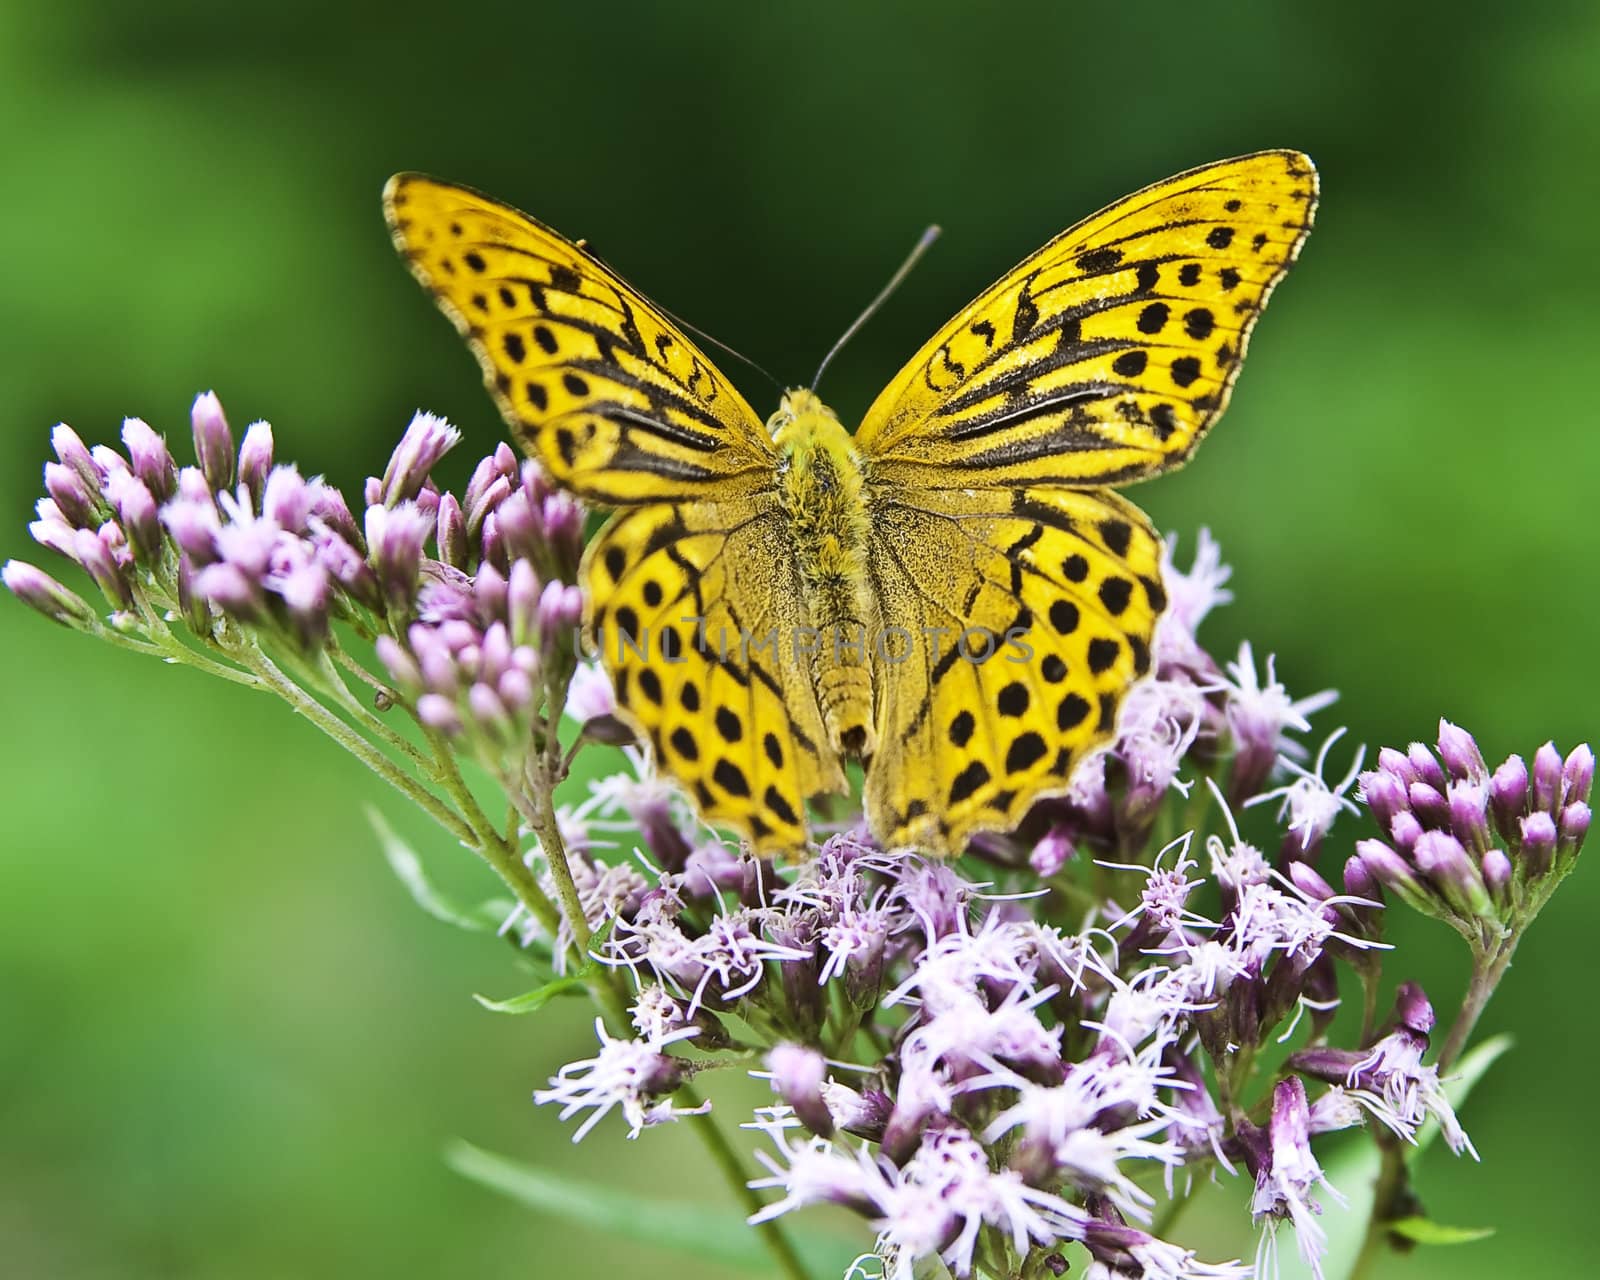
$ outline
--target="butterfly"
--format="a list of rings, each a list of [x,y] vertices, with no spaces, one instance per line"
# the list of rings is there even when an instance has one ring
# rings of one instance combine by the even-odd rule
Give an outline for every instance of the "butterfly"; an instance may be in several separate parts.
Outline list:
[[[811,390],[790,390],[765,423],[684,331],[585,247],[481,193],[415,174],[399,174],[386,185],[385,212],[397,249],[468,342],[515,440],[560,486],[614,513],[585,550],[586,631],[612,678],[621,718],[651,745],[656,766],[681,784],[707,822],[739,831],[759,854],[795,853],[808,843],[807,800],[848,789],[846,762],[862,762],[865,815],[879,843],[953,856],[977,833],[1011,831],[1038,799],[1066,793],[1076,764],[1111,740],[1127,689],[1150,672],[1153,631],[1166,606],[1157,533],[1139,509],[1112,489],[1180,466],[1224,410],[1256,319],[1309,233],[1317,195],[1316,170],[1303,153],[1275,149],[1195,168],[1141,190],[1066,230],[999,280],[934,335],[877,397],[852,435]]]

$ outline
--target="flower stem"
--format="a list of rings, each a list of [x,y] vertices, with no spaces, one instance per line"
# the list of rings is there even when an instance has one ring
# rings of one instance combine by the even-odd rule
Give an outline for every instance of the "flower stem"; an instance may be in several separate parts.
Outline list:
[[[1482,951],[1475,948],[1473,972],[1463,1004],[1439,1053],[1437,1065],[1441,1073],[1445,1072],[1463,1051],[1489,999],[1498,985],[1514,954],[1520,935],[1513,933]]]
[[[1387,1247],[1389,1222],[1398,1216],[1399,1202],[1406,1187],[1404,1147],[1393,1135],[1382,1134],[1375,1136],[1382,1154],[1380,1168],[1374,1183],[1373,1201],[1361,1247],[1345,1280],[1361,1280],[1369,1274]]]
[[[748,1184],[747,1173],[740,1158],[711,1114],[707,1113],[693,1118],[688,1123],[700,1138],[707,1151],[749,1215],[764,1207],[759,1195]],[[775,1221],[770,1220],[756,1225],[766,1247],[783,1275],[789,1280],[810,1280],[787,1235]],[[680,1087],[678,1096],[685,1106],[694,1107],[702,1101],[692,1086],[687,1084]]]
[[[265,683],[294,709],[420,807],[467,847],[478,848],[476,834],[460,815],[441,802],[427,787],[405,772],[342,719],[286,676],[260,649],[252,647],[251,664]]]

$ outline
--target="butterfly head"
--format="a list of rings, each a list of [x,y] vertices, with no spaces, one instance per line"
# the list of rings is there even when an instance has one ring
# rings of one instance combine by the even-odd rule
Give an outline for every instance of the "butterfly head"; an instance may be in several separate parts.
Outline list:
[[[810,389],[796,388],[783,393],[778,410],[768,419],[767,425],[769,432],[781,451],[800,434],[809,435],[816,433],[818,420],[830,422],[842,432],[837,415]]]

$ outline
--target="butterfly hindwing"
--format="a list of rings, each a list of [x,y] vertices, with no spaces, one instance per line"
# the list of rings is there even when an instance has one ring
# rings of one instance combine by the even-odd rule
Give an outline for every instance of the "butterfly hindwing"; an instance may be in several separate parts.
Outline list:
[[[1013,829],[1037,798],[1063,792],[1078,761],[1111,738],[1128,687],[1149,671],[1153,629],[1166,603],[1159,577],[1160,543],[1144,515],[1109,490],[1020,489],[906,491],[876,507],[870,559],[886,634],[910,636],[908,660],[880,664],[879,748],[867,776],[866,808],[873,830],[890,845],[913,843],[940,853],[958,853],[977,831]]]
[[[1204,166],[1148,187],[1069,229],[1001,279],[932,338],[872,404],[855,439],[881,484],[920,487],[1119,484],[1181,464],[1225,407],[1256,318],[1309,232],[1318,188],[1311,160],[1296,151],[1269,151]]]
[[[765,855],[795,850],[806,844],[805,801],[814,795],[845,790],[844,777],[823,730],[809,671],[795,660],[791,646],[804,629],[803,598],[781,518],[771,498],[761,496],[708,503],[647,505],[614,516],[590,545],[584,564],[591,636],[613,680],[621,713],[652,745],[658,767],[682,784],[706,822],[735,828]]]
[[[770,485],[775,458],[761,422],[735,388],[661,312],[592,255],[524,214],[470,190],[415,174],[392,177],[385,192],[385,210],[396,246],[470,344],[484,371],[485,381],[520,445],[558,481],[584,498],[609,505],[748,492]]]

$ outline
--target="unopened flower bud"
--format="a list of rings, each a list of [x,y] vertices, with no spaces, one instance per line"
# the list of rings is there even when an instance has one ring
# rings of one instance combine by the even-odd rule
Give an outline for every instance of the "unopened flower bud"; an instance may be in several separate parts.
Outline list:
[[[557,643],[576,628],[583,616],[583,597],[580,588],[557,582],[546,583],[540,597],[538,615],[541,643],[545,648]]]
[[[583,509],[576,499],[564,492],[557,491],[550,494],[543,501],[542,520],[544,532],[556,571],[565,577],[570,577],[575,573],[582,552]]]
[[[106,445],[98,444],[90,448],[91,457],[101,477],[107,477],[118,472],[127,472],[131,470],[128,463],[120,453]],[[90,483],[91,490],[98,490],[98,483]]]
[[[254,502],[260,507],[269,476],[273,470],[274,443],[271,425],[265,421],[255,421],[247,427],[238,455],[238,480],[250,494]]]
[[[463,726],[454,701],[439,694],[430,693],[420,696],[417,703],[417,715],[424,725],[450,735],[459,734],[462,730]]]
[[[1455,779],[1477,783],[1487,780],[1489,773],[1486,763],[1474,738],[1469,732],[1441,718],[1439,729],[1438,746],[1439,758]]]
[[[1449,819],[1449,807],[1443,791],[1425,782],[1419,781],[1411,784],[1408,790],[1408,799],[1413,811],[1425,825],[1445,825]]]
[[[1447,901],[1463,915],[1492,915],[1492,908],[1477,865],[1455,837],[1444,831],[1429,830],[1420,837],[1413,851],[1413,858],[1417,866],[1443,893]]]
[[[1407,782],[1394,772],[1387,769],[1381,769],[1361,773],[1359,781],[1362,798],[1382,828],[1387,829],[1396,815],[1408,808]]]
[[[1558,830],[1555,819],[1541,808],[1523,818],[1520,823],[1522,857],[1527,874],[1537,876],[1548,870],[1558,839]]]
[[[1424,829],[1418,817],[1408,809],[1396,814],[1390,825],[1389,834],[1395,845],[1406,852],[1412,850]]]
[[[1048,878],[1059,873],[1075,855],[1076,851],[1065,826],[1055,823],[1029,854],[1029,866],[1040,878]]]
[[[1477,853],[1481,853],[1491,846],[1492,840],[1488,817],[1488,788],[1481,782],[1451,781],[1447,792],[1450,820],[1450,828],[1463,845]]]
[[[233,439],[219,401],[214,392],[209,391],[197,397],[190,412],[196,456],[200,471],[213,491],[227,490],[234,485],[235,459]]]
[[[1419,742],[1414,742],[1407,748],[1407,758],[1414,772],[1415,779],[1424,783],[1442,794],[1448,782],[1445,772],[1432,752],[1426,745]]]
[[[118,473],[108,478],[107,495],[138,559],[146,564],[153,563],[159,556],[162,543],[162,532],[157,503],[147,486],[131,473]]]
[[[86,602],[44,571],[26,562],[11,559],[0,572],[5,586],[21,601],[57,623],[76,629],[87,629],[93,626],[95,619],[94,611]]]
[[[402,503],[394,507],[369,506],[366,515],[366,537],[370,560],[376,572],[384,598],[390,607],[404,613],[409,611],[416,599],[423,548],[434,524],[411,503]]]
[[[1561,802],[1564,761],[1552,742],[1546,742],[1535,754],[1532,777],[1534,809],[1546,811],[1553,816]]]
[[[481,562],[485,565],[494,566],[508,573],[510,561],[505,541],[500,532],[498,512],[493,512],[486,516],[483,523],[481,541]]]
[[[177,490],[177,465],[164,439],[140,418],[132,417],[123,420],[121,437],[129,457],[133,474],[144,483],[159,504],[170,500]]]
[[[1562,850],[1576,852],[1584,842],[1591,823],[1591,811],[1588,803],[1574,802],[1564,806],[1559,825],[1559,839]]]
[[[1498,831],[1504,839],[1516,839],[1520,818],[1527,812],[1529,795],[1529,774],[1525,763],[1520,755],[1512,755],[1493,772],[1490,785],[1491,803]]]
[[[69,524],[78,529],[91,528],[98,523],[99,503],[98,485],[92,491],[89,484],[75,469],[62,463],[52,462],[44,465],[44,480],[45,486],[60,513]]]
[[[296,639],[304,649],[312,649],[322,645],[328,637],[331,584],[329,575],[322,565],[308,557],[304,561],[276,577],[275,590],[283,602]]]
[[[83,484],[92,492],[97,489],[102,479],[101,469],[95,462],[89,449],[75,431],[64,422],[52,429],[51,444],[59,463],[78,475]]]
[[[1410,783],[1421,780],[1408,755],[1394,748],[1385,747],[1380,750],[1378,760],[1380,770],[1392,774],[1405,786],[1409,787]]]
[[[489,477],[481,488],[475,489],[477,475],[467,488],[464,505],[464,513],[469,540],[482,537],[486,521],[496,512],[512,491],[511,481],[504,475],[496,473],[490,466]],[[484,464],[480,464],[480,474],[489,463],[488,459]]]
[[[476,682],[468,689],[467,698],[468,706],[477,725],[498,741],[508,742],[513,734],[513,718],[495,689],[482,682]]]
[[[525,493],[518,489],[503,501],[495,512],[496,527],[508,557],[513,560],[520,558],[537,559],[542,541],[538,518]]]
[[[1499,849],[1490,849],[1482,855],[1480,866],[1485,884],[1497,904],[1503,906],[1506,900],[1506,894],[1513,872],[1512,864],[1506,853]]]
[[[1595,770],[1595,755],[1588,744],[1579,744],[1567,757],[1563,765],[1564,799],[1566,803],[1579,802],[1587,804],[1590,796]]]
[[[1368,839],[1357,842],[1356,853],[1374,879],[1385,888],[1396,893],[1410,905],[1428,914],[1437,914],[1432,901],[1434,896],[1417,877],[1406,860],[1381,841]]]
[[[469,562],[469,544],[465,519],[460,505],[454,494],[446,493],[441,499],[437,515],[436,543],[440,560],[458,569],[466,570]]]
[[[235,563],[221,562],[200,568],[195,576],[194,583],[196,593],[236,620],[253,623],[263,619],[263,602],[255,581]]]
[[[96,583],[114,609],[126,609],[132,606],[131,589],[107,542],[95,532],[87,529],[77,529],[74,534],[73,547],[74,557]]]
[[[304,531],[315,507],[315,487],[307,483],[294,465],[282,465],[271,469],[259,494],[261,514],[275,522],[284,529],[297,534]]]
[[[379,609],[383,602],[382,592],[375,572],[362,555],[342,537],[324,525],[312,539],[316,558],[338,584],[341,590],[353,600],[369,609]]]
[[[35,504],[39,519],[29,524],[29,535],[40,545],[68,558],[73,558],[72,546],[75,530],[65,519],[52,499],[42,498]]]
[[[1337,894],[1322,876],[1308,864],[1297,860],[1290,862],[1288,869],[1289,879],[1307,896],[1323,903]]]
[[[357,550],[367,548],[360,530],[341,491],[331,485],[325,484],[313,488],[310,516]]]
[[[434,414],[417,411],[390,458],[375,495],[369,501],[392,507],[403,501],[417,499],[432,468],[460,439],[460,433],[446,421]]]
[[[1348,895],[1375,901],[1381,901],[1382,890],[1379,881],[1360,856],[1352,856],[1345,861],[1342,880],[1344,892]]]
[[[1430,1035],[1436,1023],[1436,1015],[1422,987],[1417,983],[1408,981],[1400,984],[1396,991],[1395,1002],[1395,1017],[1398,1024],[1411,1032],[1425,1037]]]
[[[534,644],[539,642],[541,619],[541,598],[544,589],[531,562],[520,558],[512,564],[506,588],[505,607],[511,623],[513,637],[518,644]],[[494,572],[486,568],[485,573]]]
[[[376,655],[386,668],[395,684],[408,693],[415,695],[422,687],[422,675],[412,657],[397,640],[387,635],[379,635],[374,645]]]

